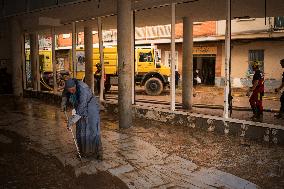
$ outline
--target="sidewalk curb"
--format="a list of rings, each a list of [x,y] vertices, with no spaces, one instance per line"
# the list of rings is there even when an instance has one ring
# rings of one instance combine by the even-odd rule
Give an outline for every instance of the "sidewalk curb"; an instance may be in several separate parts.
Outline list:
[[[240,138],[241,140],[246,139],[257,141],[262,143],[266,143],[276,145],[284,145],[284,126],[271,124],[248,121],[236,119],[225,119],[221,117],[187,112],[181,111],[170,111],[166,109],[157,108],[149,107],[138,105],[133,105],[133,116],[144,119],[153,120],[161,122],[169,123],[175,126],[183,125],[193,129],[200,129],[207,132],[211,132],[222,135],[228,136],[232,136]],[[118,107],[116,102],[107,102],[106,107],[107,111],[113,113],[118,113]]]

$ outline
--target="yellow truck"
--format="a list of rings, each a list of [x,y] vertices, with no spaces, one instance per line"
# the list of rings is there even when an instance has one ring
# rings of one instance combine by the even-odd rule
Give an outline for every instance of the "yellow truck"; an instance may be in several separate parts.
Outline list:
[[[52,52],[49,50],[39,50],[39,64],[40,72],[52,72]],[[26,63],[29,62],[30,62],[30,51],[28,51],[30,50],[26,51]]]
[[[160,95],[164,88],[169,85],[170,73],[170,68],[165,66],[158,63],[156,53],[154,47],[137,47],[135,50],[135,81],[137,85],[144,87],[145,91],[148,95]],[[105,87],[106,91],[110,90],[111,86],[118,84],[118,56],[116,47],[108,47],[104,48],[104,52],[105,78]],[[52,87],[53,82],[52,79],[52,56],[51,51],[47,50],[39,51],[40,61],[40,69],[45,82]],[[77,71],[76,75],[77,79],[84,79],[85,75],[85,57],[83,49],[77,49],[76,51],[77,65]],[[100,63],[100,59],[99,48],[93,48],[93,56],[94,74],[97,70],[96,64]],[[69,68],[70,73],[74,70],[71,64]],[[25,57],[29,57],[29,52],[27,52]],[[70,56],[71,58],[71,51]],[[59,70],[59,68],[56,69]]]
[[[39,50],[39,65],[40,77],[41,89],[43,89],[52,90],[53,84],[53,76],[52,57],[52,51],[50,50]],[[69,71],[65,70],[64,71],[64,66],[60,65],[57,64],[57,83],[59,87],[60,88],[64,87],[65,82],[64,81],[63,77],[69,75]],[[26,49],[25,54],[26,67],[27,83],[31,83],[32,78],[30,59],[30,51]]]
[[[143,47],[141,48],[137,47],[135,51],[135,81],[137,85],[144,86],[145,92],[149,95],[160,95],[164,88],[169,85],[170,72],[170,68],[160,64],[156,61],[157,59],[155,49],[151,47]],[[118,56],[116,47],[112,47],[110,48],[104,48],[105,82],[105,88],[107,92],[112,85],[118,85]],[[77,78],[82,79],[84,78],[84,50],[77,50]],[[99,48],[93,48],[93,57],[94,73],[97,69],[95,64],[100,63]]]

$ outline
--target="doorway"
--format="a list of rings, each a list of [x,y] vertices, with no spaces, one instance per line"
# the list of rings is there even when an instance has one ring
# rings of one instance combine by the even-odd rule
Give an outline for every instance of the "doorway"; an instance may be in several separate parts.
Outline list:
[[[198,74],[201,79],[201,83],[207,85],[215,85],[215,72],[216,56],[206,56],[206,57],[198,55],[194,55],[193,60],[193,71],[198,70]]]

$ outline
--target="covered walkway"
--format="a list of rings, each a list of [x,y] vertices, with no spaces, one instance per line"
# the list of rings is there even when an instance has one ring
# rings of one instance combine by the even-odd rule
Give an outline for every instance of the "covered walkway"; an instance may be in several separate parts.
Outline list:
[[[65,32],[72,33],[72,51],[73,77],[77,76],[76,47],[76,36],[79,31],[84,31],[86,60],[85,69],[86,82],[92,89],[94,85],[93,72],[92,34],[93,30],[98,31],[99,35],[100,57],[100,62],[104,62],[103,52],[102,29],[117,28],[118,50],[118,58],[117,69],[119,73],[118,78],[118,98],[120,126],[122,128],[130,127],[132,122],[132,117],[128,116],[135,101],[134,82],[134,54],[135,38],[133,31],[135,27],[140,26],[166,24],[171,24],[171,67],[170,81],[173,81],[175,73],[175,56],[175,24],[183,22],[183,66],[182,103],[183,108],[191,110],[192,106],[192,96],[193,56],[192,52],[193,42],[192,29],[193,31],[193,22],[213,20],[226,19],[227,23],[225,52],[226,56],[225,63],[224,72],[226,76],[224,98],[224,111],[222,117],[229,118],[229,101],[230,65],[231,49],[230,38],[231,20],[235,18],[252,18],[259,17],[278,16],[283,14],[284,3],[280,0],[265,0],[261,3],[257,0],[218,0],[214,1],[202,0],[192,0],[188,1],[176,0],[172,1],[168,0],[159,0],[155,1],[145,0],[134,1],[126,0],[121,1],[109,0],[102,1],[98,0],[66,1],[30,1],[18,3],[15,0],[11,1],[3,1],[1,23],[4,27],[4,32],[11,40],[5,40],[5,43],[1,43],[1,50],[11,45],[11,51],[7,55],[11,60],[10,68],[13,73],[13,87],[15,95],[23,95],[23,89],[27,89],[26,80],[26,73],[22,70],[26,70],[24,50],[24,35],[29,36],[30,40],[30,54],[32,82],[32,88],[37,91],[41,91],[40,76],[38,33],[42,33],[49,34],[53,40],[52,45],[52,54],[55,55],[55,42],[56,34]],[[170,98],[169,102],[171,111],[175,111],[175,87],[174,82],[171,82]],[[52,61],[54,93],[57,91],[56,74],[56,63],[54,55]],[[99,97],[102,101],[102,92]]]
[[[115,179],[116,184],[124,188],[178,188],[256,188],[260,187],[271,188],[284,187],[283,174],[283,147],[274,144],[284,144],[284,130],[280,123],[272,124],[262,123],[230,118],[229,111],[231,45],[230,32],[232,18],[251,18],[284,15],[284,0],[240,0],[72,0],[59,0],[55,1],[37,0],[20,1],[16,0],[3,0],[0,9],[0,53],[1,65],[5,63],[12,78],[13,96],[0,96],[0,150],[6,150],[18,137],[9,137],[9,132],[26,138],[25,149],[32,149],[44,156],[55,157],[63,167],[69,167],[74,175],[91,175],[96,177],[102,172]],[[104,158],[102,162],[90,159],[78,160],[70,133],[66,129],[64,117],[57,106],[51,105],[52,101],[57,102],[61,95],[58,89],[55,53],[56,43],[56,35],[62,33],[72,33],[72,57],[71,61],[73,77],[78,76],[76,50],[78,32],[84,31],[85,70],[84,75],[85,81],[92,90],[94,88],[93,31],[98,32],[100,60],[103,70],[101,74],[104,75],[104,58],[102,29],[117,28],[117,53],[116,69],[118,85],[117,96],[111,96],[106,103],[106,112],[101,112],[102,122],[102,140],[104,151]],[[152,104],[150,99],[146,99],[147,103],[139,104],[139,100],[135,94],[135,81],[134,56],[135,42],[134,29],[138,26],[171,24],[171,44],[170,73],[166,81],[175,81],[175,24],[183,21],[183,51],[182,74],[183,80],[181,94],[177,105],[175,82],[170,82],[169,99],[165,100],[162,109]],[[193,101],[193,22],[198,21],[218,20],[219,19],[227,20],[224,52],[226,53],[224,72],[226,76],[222,109],[218,111],[218,116],[192,113]],[[43,93],[41,86],[42,65],[39,59],[39,34],[48,34],[52,40],[50,67],[53,79],[52,93]],[[31,86],[27,85],[27,70],[25,42],[27,35],[29,39],[29,53]],[[14,188],[17,178],[11,178],[12,181],[0,184]],[[246,136],[251,136],[264,143],[260,144],[246,140]],[[33,99],[34,96],[46,98],[49,103],[44,103]],[[4,156],[6,152],[0,154],[0,164],[7,161]],[[100,101],[104,103],[103,94],[101,90]],[[100,81],[102,90],[104,86],[104,80]],[[224,136],[214,135],[221,132]],[[91,183],[92,188],[97,183]],[[24,94],[29,98],[23,99]],[[29,177],[28,173],[22,176]]]

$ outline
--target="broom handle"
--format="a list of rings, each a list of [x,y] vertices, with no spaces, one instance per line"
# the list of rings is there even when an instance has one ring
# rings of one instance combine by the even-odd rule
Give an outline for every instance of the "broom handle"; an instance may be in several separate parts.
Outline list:
[[[72,128],[70,128],[70,131],[72,135],[72,137],[74,141],[78,155],[81,161],[82,161],[81,155],[79,149],[76,138],[75,138]]]
[[[73,140],[75,144],[78,155],[81,161],[82,161],[81,155],[79,149],[78,144],[73,132],[72,127],[69,128],[68,126],[68,130],[71,132]],[[68,119],[69,119],[66,111],[64,111],[65,116],[68,123]]]

